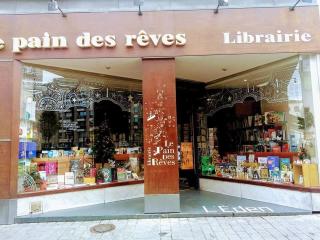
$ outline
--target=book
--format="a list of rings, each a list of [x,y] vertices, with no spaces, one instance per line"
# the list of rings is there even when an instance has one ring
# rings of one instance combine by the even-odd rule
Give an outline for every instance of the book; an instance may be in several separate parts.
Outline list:
[[[282,145],[282,152],[289,152],[290,148],[290,147],[288,143],[286,143]]]
[[[256,114],[254,117],[254,125],[257,126],[261,126],[263,124],[262,115]]]
[[[47,175],[53,175],[57,174],[57,162],[46,162],[45,165],[45,170]]]
[[[290,159],[288,158],[280,158],[280,170],[283,171],[289,171],[291,170],[291,166]]]
[[[74,185],[75,181],[74,176],[74,172],[65,172],[65,184],[68,185]]]
[[[281,171],[281,181],[287,183],[293,182],[293,172],[291,171]]]
[[[267,159],[268,170],[270,171],[279,170],[280,165],[279,161],[279,157],[277,156],[268,156]]]
[[[273,129],[268,129],[268,135],[270,139],[275,140],[276,138],[276,130],[272,128]]]
[[[267,162],[268,158],[266,157],[258,157],[258,163],[261,164],[267,164]]]
[[[70,170],[72,171],[76,171],[80,169],[80,160],[70,160]]]
[[[276,145],[272,147],[272,152],[278,153],[281,152],[281,147],[278,145]]]
[[[112,175],[111,168],[103,168],[99,171],[101,171],[104,177],[104,182],[108,183],[112,182]]]
[[[127,176],[125,168],[117,168],[117,180],[119,181],[123,181],[127,180]]]
[[[269,170],[269,175],[272,181],[276,182],[280,182],[281,180],[281,175],[279,169],[274,169],[276,170]]]
[[[253,163],[255,159],[255,155],[253,154],[249,154],[248,158],[250,163]]]
[[[283,112],[276,112],[272,111],[270,112],[265,112],[265,124],[274,124],[281,123],[285,121],[285,113]]]
[[[269,172],[267,168],[260,168],[260,178],[263,179],[268,179],[269,177]]]
[[[244,155],[237,155],[236,159],[237,161],[237,165],[238,167],[241,166],[242,163],[246,161],[246,156]]]

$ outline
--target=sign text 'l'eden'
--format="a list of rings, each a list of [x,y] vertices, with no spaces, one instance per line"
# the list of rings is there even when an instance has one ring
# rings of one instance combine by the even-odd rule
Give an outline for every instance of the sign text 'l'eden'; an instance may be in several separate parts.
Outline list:
[[[184,46],[186,43],[186,34],[182,33],[170,34],[172,33],[158,34],[148,33],[142,30],[137,34],[124,34],[124,45],[129,48],[137,46],[142,47],[146,47],[152,45],[156,47],[161,44],[168,47],[173,46]],[[40,37],[12,37],[12,52],[17,53],[21,53],[25,49],[61,49],[68,48],[68,39],[64,36],[51,36],[47,31]],[[83,48],[115,48],[118,44],[116,35],[93,35],[89,32],[84,32],[76,38],[75,42],[78,47]],[[5,49],[5,42],[0,37],[0,50]]]

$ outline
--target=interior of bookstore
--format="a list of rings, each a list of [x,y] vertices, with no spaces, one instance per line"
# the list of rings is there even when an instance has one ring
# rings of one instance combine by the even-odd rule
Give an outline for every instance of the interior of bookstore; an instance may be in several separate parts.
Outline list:
[[[180,189],[190,188],[199,189],[199,178],[206,177],[217,179],[241,180],[290,186],[319,187],[314,96],[319,89],[314,88],[312,69],[312,63],[309,55],[297,55],[283,56],[274,54],[267,57],[263,61],[254,55],[248,56],[247,68],[238,69],[231,64],[242,59],[238,56],[208,57],[207,66],[221,65],[230,62],[230,69],[221,69],[221,76],[209,82],[200,81],[206,78],[200,70],[185,69],[192,61],[186,57],[177,58],[177,73],[176,90],[177,100],[178,160],[180,168]],[[56,63],[44,67],[28,63],[24,65],[21,91],[20,128],[18,179],[18,193],[55,190],[116,183],[121,182],[125,183],[144,180],[143,119],[143,104],[141,81],[121,76],[107,78],[78,71],[60,68],[64,63]],[[129,75],[130,71],[124,70]]]

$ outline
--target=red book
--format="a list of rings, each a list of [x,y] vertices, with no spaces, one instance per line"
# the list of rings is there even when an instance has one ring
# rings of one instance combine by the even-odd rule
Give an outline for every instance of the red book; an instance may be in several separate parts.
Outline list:
[[[277,152],[275,153],[281,152],[281,147],[279,146],[273,146],[272,148],[272,152]]]
[[[282,152],[289,152],[289,149],[290,147],[288,143],[284,144],[283,144],[282,148]]]

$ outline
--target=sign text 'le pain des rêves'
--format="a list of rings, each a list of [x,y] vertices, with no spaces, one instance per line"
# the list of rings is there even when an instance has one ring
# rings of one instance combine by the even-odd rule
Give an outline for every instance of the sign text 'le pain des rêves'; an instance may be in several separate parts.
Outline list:
[[[124,45],[129,48],[137,46],[142,47],[146,47],[152,45],[156,47],[161,44],[167,47],[174,46],[184,46],[186,43],[186,35],[183,33],[179,33],[173,34],[169,33],[161,34],[149,34],[142,30],[137,34],[128,34],[124,35]],[[68,41],[67,37],[63,36],[56,36],[50,35],[47,31],[40,37],[12,37],[12,53],[21,53],[25,49],[63,49],[68,48]],[[118,43],[116,35],[94,35],[89,32],[83,32],[82,34],[76,37],[75,42],[76,45],[81,48],[115,48]],[[4,49],[6,45],[5,41],[0,38],[0,50]]]

